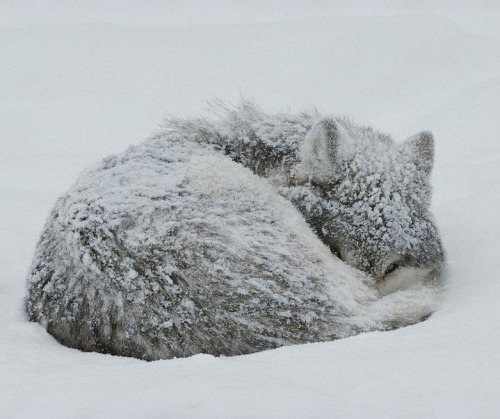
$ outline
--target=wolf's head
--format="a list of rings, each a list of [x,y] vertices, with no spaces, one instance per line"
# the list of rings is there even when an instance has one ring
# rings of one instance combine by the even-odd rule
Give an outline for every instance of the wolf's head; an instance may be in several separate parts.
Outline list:
[[[437,228],[430,210],[431,189],[429,179],[433,165],[434,143],[432,134],[423,131],[400,144],[396,144],[387,136],[368,128],[356,126],[344,119],[326,119],[313,126],[307,135],[302,152],[302,159],[296,174],[297,185],[289,196],[300,208],[322,239],[339,258],[373,277],[384,294],[438,276],[444,259],[444,254]]]

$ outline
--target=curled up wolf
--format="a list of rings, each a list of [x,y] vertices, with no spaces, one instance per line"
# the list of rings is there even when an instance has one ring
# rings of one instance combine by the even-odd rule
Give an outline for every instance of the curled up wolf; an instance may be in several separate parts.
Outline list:
[[[267,115],[248,102],[237,108],[224,109],[216,119],[170,119],[156,136],[86,170],[68,192],[58,200],[45,225],[28,276],[29,295],[27,301],[28,319],[41,323],[59,342],[73,348],[151,360],[188,356],[198,353],[221,355],[244,354],[291,344],[335,340],[365,331],[393,329],[422,321],[436,309],[439,299],[439,278],[445,256],[430,208],[431,190],[429,178],[433,164],[433,136],[425,131],[399,144],[383,134],[338,117],[324,117],[315,113]]]

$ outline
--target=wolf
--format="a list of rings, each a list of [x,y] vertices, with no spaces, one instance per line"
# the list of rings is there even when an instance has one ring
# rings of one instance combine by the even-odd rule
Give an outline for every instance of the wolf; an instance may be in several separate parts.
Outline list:
[[[433,164],[433,136],[425,131],[399,144],[375,130],[352,123],[347,118],[325,117],[315,113],[267,115],[252,103],[243,103],[239,108],[224,108],[219,120],[171,118],[154,137],[86,170],[71,188],[56,203],[44,226],[28,276],[27,312],[30,320],[40,322],[60,343],[76,349],[134,357],[151,361],[204,353],[229,356],[255,352],[293,344],[335,340],[371,330],[387,330],[419,322],[435,311],[439,300],[439,280],[445,253],[430,209],[431,188],[429,178]]]

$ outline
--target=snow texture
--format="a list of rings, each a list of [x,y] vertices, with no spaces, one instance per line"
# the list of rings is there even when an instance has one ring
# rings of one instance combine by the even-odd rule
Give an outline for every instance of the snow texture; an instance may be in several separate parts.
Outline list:
[[[171,121],[164,133],[88,169],[54,207],[43,232],[30,270],[28,310],[30,319],[39,322],[62,343],[74,348],[152,360],[204,353],[215,355],[237,355],[298,343],[333,340],[369,330],[383,330],[415,323],[427,317],[436,307],[439,293],[435,278],[443,256],[436,230],[428,215],[429,198],[427,174],[419,168],[421,152],[405,153],[414,140],[398,148],[387,138],[368,129],[355,127],[343,120],[322,120],[305,114],[266,116],[248,103],[224,117],[218,127],[202,120]],[[399,271],[426,269],[425,275],[409,275],[405,290],[384,299],[381,305],[372,272],[380,266],[371,262],[384,257],[380,264],[400,263]],[[346,261],[368,273],[352,269],[330,253],[294,206],[276,192],[281,179],[280,192],[302,210],[309,224],[341,249]],[[316,179],[315,169],[326,164],[330,178]],[[272,179],[275,187],[257,175]],[[341,136],[332,137],[337,126]]]
[[[138,418],[263,418],[363,418],[500,418],[498,387],[500,379],[500,282],[499,278],[500,230],[500,37],[474,34],[467,28],[483,32],[489,26],[499,35],[500,9],[495,3],[432,2],[423,15],[414,9],[424,7],[413,2],[404,11],[390,2],[369,2],[349,3],[354,17],[337,2],[329,2],[331,13],[325,12],[323,2],[298,1],[295,17],[282,2],[225,3],[229,24],[193,25],[193,18],[221,13],[213,2],[182,2],[186,26],[160,26],[163,18],[177,24],[182,17],[171,2],[106,2],[107,11],[93,2],[52,2],[49,14],[46,2],[1,2],[0,138],[0,418]],[[354,119],[387,131],[397,142],[423,130],[430,130],[436,138],[432,206],[446,251],[446,284],[438,310],[425,322],[391,331],[365,333],[329,342],[287,346],[244,356],[220,357],[206,355],[152,362],[69,349],[58,342],[38,323],[28,321],[25,308],[26,277],[40,233],[56,199],[67,191],[84,168],[143,139],[167,114],[211,116],[206,113],[206,100],[215,96],[234,104],[241,96],[251,98],[272,114],[288,105],[293,113],[316,105],[321,112],[346,113]],[[312,10],[319,12],[317,18],[303,19]],[[378,300],[383,315],[387,297]],[[401,301],[401,313],[409,306]],[[236,12],[242,19],[234,25]]]

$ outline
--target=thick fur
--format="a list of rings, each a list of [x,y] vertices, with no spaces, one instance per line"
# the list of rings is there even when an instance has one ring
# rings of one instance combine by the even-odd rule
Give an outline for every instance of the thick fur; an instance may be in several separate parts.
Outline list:
[[[395,264],[399,267],[427,269],[430,277],[439,275],[444,256],[439,234],[430,210],[431,193],[430,178],[434,156],[434,140],[430,132],[423,132],[410,138],[401,144],[397,144],[388,136],[370,128],[357,125],[344,118],[324,118],[315,113],[266,115],[249,102],[236,109],[223,108],[224,117],[214,124],[206,120],[170,120],[160,138],[171,133],[204,144],[210,144],[257,174],[270,180],[281,194],[296,206],[323,242],[342,259],[376,279],[380,285],[385,281],[387,268]],[[390,279],[397,282],[397,275],[392,274]]]
[[[237,110],[226,110],[220,121],[194,120],[171,120],[157,136],[87,170],[55,206],[45,226],[30,269],[27,308],[31,320],[40,322],[59,342],[74,348],[152,360],[186,356],[202,352],[217,355],[236,355],[297,343],[331,340],[370,330],[384,330],[414,323],[428,316],[436,307],[438,296],[435,280],[444,259],[436,227],[429,212],[430,195],[429,174],[432,168],[432,135],[424,133],[398,146],[384,135],[337,118],[323,118],[318,115],[265,115],[252,105],[245,104]]]

